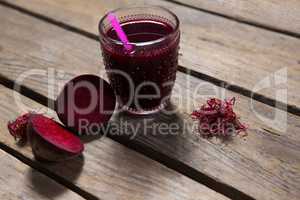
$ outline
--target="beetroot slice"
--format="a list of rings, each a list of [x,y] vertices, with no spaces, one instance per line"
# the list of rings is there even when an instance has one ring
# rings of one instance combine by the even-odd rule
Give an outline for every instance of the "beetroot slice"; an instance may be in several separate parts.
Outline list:
[[[47,142],[51,144],[55,147],[61,150],[74,155],[82,153],[84,149],[84,147],[80,139],[67,130],[61,126],[56,122],[55,121],[40,114],[32,114],[29,119],[29,132],[34,133],[31,135],[31,139],[32,138],[36,136],[34,134],[38,135]]]
[[[84,151],[84,147],[79,138],[70,132],[52,119],[44,116],[40,114],[27,113],[17,118],[15,121],[8,123],[8,127],[10,134],[14,137],[22,140],[27,139],[30,141],[31,148],[34,155],[37,160],[54,162],[59,161],[67,160],[79,155]]]
[[[116,98],[112,88],[106,81],[97,76],[89,74],[76,77],[67,83],[62,90],[56,100],[56,104],[55,109],[58,116],[61,122],[66,126],[77,132],[79,134],[90,134],[92,130],[89,128],[95,125],[98,126],[107,123],[110,119],[114,111],[116,103]]]

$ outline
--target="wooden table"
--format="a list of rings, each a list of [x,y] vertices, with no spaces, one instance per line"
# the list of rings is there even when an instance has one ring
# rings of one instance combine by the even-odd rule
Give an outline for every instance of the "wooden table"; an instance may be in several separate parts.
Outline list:
[[[121,199],[204,199],[257,199],[266,200],[277,199],[300,200],[300,195],[300,42],[300,1],[296,0],[232,0],[228,1],[194,0],[137,0],[133,1],[119,0],[108,1],[100,0],[26,0],[0,0],[0,130],[0,199],[102,199],[106,200]],[[7,122],[27,110],[38,110],[56,118],[53,109],[53,102],[64,83],[77,75],[87,73],[98,74],[105,77],[104,68],[99,49],[97,23],[106,11],[133,4],[154,4],[167,7],[177,14],[181,22],[181,46],[176,84],[180,85],[184,90],[174,89],[174,96],[182,96],[182,101],[176,113],[171,115],[159,115],[151,119],[151,123],[172,122],[192,124],[193,122],[189,115],[196,106],[202,104],[209,97],[237,97],[236,111],[249,126],[248,137],[235,137],[228,141],[221,141],[217,138],[205,139],[198,136],[194,130],[184,126],[176,136],[141,134],[129,140],[132,131],[124,127],[120,129],[120,134],[103,136],[102,138],[84,138],[86,142],[86,149],[83,156],[68,162],[51,165],[35,161],[29,146],[19,147],[9,134],[7,128]],[[144,119],[118,114],[111,120],[115,122],[129,121],[134,125],[142,124]],[[32,74],[21,81],[20,76],[24,72]],[[20,109],[19,102],[26,106],[25,110]],[[198,84],[202,86],[200,90],[196,90]],[[194,92],[199,93],[195,99]],[[186,84],[186,78],[190,84]]]

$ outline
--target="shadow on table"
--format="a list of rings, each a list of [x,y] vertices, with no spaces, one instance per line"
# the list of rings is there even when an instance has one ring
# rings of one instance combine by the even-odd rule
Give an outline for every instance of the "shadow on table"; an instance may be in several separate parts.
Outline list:
[[[148,148],[150,147],[153,151],[161,152],[169,155],[173,155],[175,159],[179,156],[188,159],[189,153],[192,149],[191,142],[187,140],[198,140],[199,136],[195,137],[192,132],[192,127],[191,120],[186,120],[183,115],[177,112],[177,107],[171,104],[169,104],[164,111],[151,115],[143,116],[137,116],[124,112],[117,113],[114,117],[113,121],[119,123],[119,127],[118,134],[128,139],[128,143],[138,143]],[[181,150],[184,149],[184,152]]]
[[[120,173],[129,180],[133,180],[130,187],[139,188],[139,196],[144,198],[159,199],[161,194],[160,185],[163,185],[170,180],[165,177],[171,177],[176,179],[172,173],[160,164],[161,160],[168,162],[165,158],[170,155],[174,155],[175,159],[179,153],[180,154],[178,146],[186,145],[185,137],[183,137],[184,127],[184,119],[177,112],[169,113],[161,112],[152,115],[142,116],[133,115],[125,112],[120,112],[115,114],[111,122],[111,126],[114,125],[111,129],[109,137],[119,140],[126,145],[112,150],[111,154],[114,155],[112,161],[114,166],[118,166],[118,173]],[[130,151],[129,152],[127,146],[141,153]],[[129,194],[131,198],[138,198],[133,194]],[[170,126],[174,126],[172,131],[169,130]],[[175,109],[175,107],[168,107],[168,109]],[[153,159],[159,161],[159,162],[152,161]],[[173,152],[171,154],[166,152]],[[189,155],[183,155],[187,157]],[[128,180],[125,177],[124,180]]]
[[[86,135],[80,136],[81,141],[85,144],[87,144],[96,140],[102,139],[101,138],[105,135],[101,132],[99,132],[95,135]]]
[[[45,178],[40,175],[35,169],[30,168],[30,170],[28,174],[28,178],[32,183],[36,192],[45,197],[50,199],[54,199],[56,197],[69,190],[68,188],[57,183],[54,177],[54,180],[49,178],[45,176]],[[77,158],[70,160],[66,162],[54,163],[41,163],[42,166],[45,167],[52,172],[59,176],[59,179],[64,179],[68,182],[73,183],[78,178],[81,173],[84,163],[84,157],[82,156],[77,157]]]

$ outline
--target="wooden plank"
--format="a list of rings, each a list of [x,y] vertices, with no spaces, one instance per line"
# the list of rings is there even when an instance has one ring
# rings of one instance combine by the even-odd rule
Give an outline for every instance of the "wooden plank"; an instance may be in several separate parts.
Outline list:
[[[300,95],[298,91],[299,86],[300,68],[300,40],[295,38],[229,20],[223,18],[171,3],[158,0],[143,1],[145,0],[137,0],[134,5],[147,4],[154,4],[164,6],[175,12],[178,16],[181,22],[181,28],[182,32],[179,64],[185,67],[229,83],[263,95],[272,99],[276,99],[276,91],[281,87],[288,88],[287,101],[292,111],[294,105],[299,111],[300,107]],[[16,0],[6,0],[13,3],[56,20],[56,21],[65,23],[91,33],[96,37],[98,34],[97,25],[99,20],[104,13],[117,7],[132,5],[131,1],[103,1],[93,0],[85,1],[75,0],[71,2],[66,0],[43,1],[33,0],[24,1]],[[287,80],[285,84],[277,85],[272,82],[275,73],[284,68],[287,68],[287,78],[283,75],[277,74],[276,76]],[[268,77],[270,85],[263,89],[259,88],[261,81]],[[285,98],[277,98],[278,101],[285,102]],[[295,26],[300,23],[295,23],[287,22]],[[292,1],[285,1],[280,4],[284,4]]]
[[[287,131],[274,131],[274,126],[261,121],[253,112],[251,106],[251,100],[235,93],[230,92],[181,73],[177,73],[177,85],[185,88],[180,90],[175,88],[173,97],[183,97],[182,102],[176,115],[167,116],[163,115],[153,119],[153,123],[167,122],[184,123],[188,127],[182,127],[177,136],[157,136],[149,134],[139,135],[127,143],[142,144],[145,148],[149,148],[174,160],[168,165],[174,168],[178,165],[177,171],[182,167],[183,171],[190,167],[195,170],[191,176],[197,180],[201,180],[200,173],[204,173],[218,181],[235,187],[249,195],[259,199],[278,199],[278,195],[284,199],[296,199],[299,195],[300,168],[299,147],[299,133],[300,122],[299,117],[289,114],[287,116]],[[64,30],[41,21],[0,7],[0,15],[7,16],[0,19],[3,28],[0,32],[0,43],[2,47],[0,60],[1,74],[13,80],[17,79],[20,74],[31,69],[39,69],[50,73],[46,75],[33,75],[27,78],[22,84],[50,98],[55,98],[59,89],[68,80],[75,75],[86,73],[103,74],[104,70],[99,51],[99,44],[95,41]],[[191,91],[195,91],[197,86],[203,85],[198,91],[199,95],[195,100],[196,104],[200,104],[204,102],[207,96],[219,96],[223,93],[227,96],[236,96],[238,103],[236,110],[250,126],[249,135],[245,140],[237,137],[230,141],[224,142],[199,138],[191,128],[192,123],[189,114],[195,106],[189,103],[192,99]],[[261,103],[254,101],[253,106],[255,110],[261,114],[271,115],[275,113],[282,115],[287,113]],[[108,151],[100,152],[95,148],[91,151],[95,157],[105,156]],[[118,122],[129,120],[126,116],[117,116],[113,119]],[[7,137],[1,139],[4,143],[16,148]],[[57,78],[54,82],[47,82],[47,75]],[[55,87],[54,95],[48,94],[48,87]],[[84,181],[75,181],[80,185],[84,188],[93,186],[86,186]],[[137,125],[144,122],[141,118],[132,122]],[[185,84],[188,79],[190,84]],[[10,99],[3,102],[11,102]],[[157,158],[153,152],[153,158]],[[123,128],[122,132],[128,131]],[[97,148],[102,148],[98,144]]]
[[[168,0],[171,2],[177,3],[195,8],[201,9],[218,14],[223,15],[227,17],[248,23],[261,26],[268,28],[274,29],[278,31],[287,32],[288,34],[300,36],[300,13],[298,12],[300,9],[300,2],[296,0],[271,0],[267,1],[255,0],[249,1],[237,0],[221,1],[201,0],[203,1],[195,0]]]
[[[18,200],[22,199],[31,200],[44,200],[57,199],[55,200],[70,199],[75,200],[84,199],[72,191],[57,183],[53,180],[24,164],[5,152],[0,149],[0,163],[1,161],[0,170],[1,171],[0,178],[0,199]]]

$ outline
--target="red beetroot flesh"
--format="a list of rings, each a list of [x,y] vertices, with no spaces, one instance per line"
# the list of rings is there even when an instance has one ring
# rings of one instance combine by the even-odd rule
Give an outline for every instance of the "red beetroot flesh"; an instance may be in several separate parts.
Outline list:
[[[59,118],[62,123],[66,126],[74,130],[79,134],[86,133],[91,129],[85,128],[85,130],[79,127],[88,127],[91,125],[95,125],[103,124],[108,122],[112,115],[115,108],[116,102],[116,98],[114,93],[110,85],[104,80],[97,76],[88,74],[76,77],[67,83],[63,89],[60,93],[56,100],[56,111]],[[85,109],[89,107],[92,101],[96,102],[95,106],[90,106],[94,109],[84,113],[79,111],[79,109]],[[94,90],[93,96],[89,89],[85,85],[91,86]],[[84,124],[88,124],[87,126],[83,125],[83,121],[84,119]]]
[[[30,118],[31,128],[33,132],[37,134],[46,141],[50,143],[56,147],[64,151],[68,152],[72,154],[81,154],[84,149],[84,147],[82,143],[79,138],[58,124],[58,123],[51,119],[39,114],[34,114],[30,116]]]

